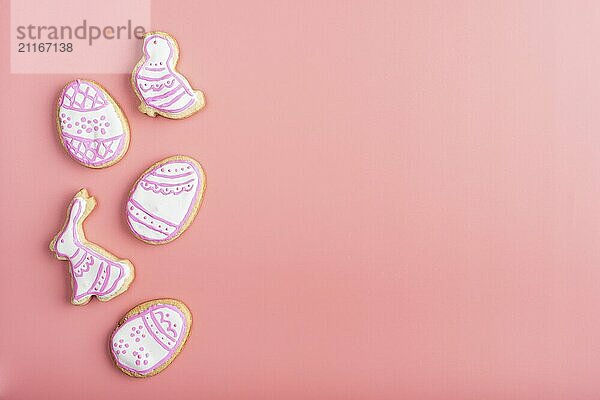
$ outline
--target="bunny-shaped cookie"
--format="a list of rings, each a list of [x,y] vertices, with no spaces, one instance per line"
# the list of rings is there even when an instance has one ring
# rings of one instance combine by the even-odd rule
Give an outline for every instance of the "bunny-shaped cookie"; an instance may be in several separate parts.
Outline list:
[[[107,301],[127,290],[134,277],[134,268],[130,261],[118,258],[99,246],[86,240],[82,225],[84,221],[96,205],[95,197],[90,197],[86,189],[81,189],[75,196],[71,202],[67,214],[67,218],[61,230],[51,241],[50,248],[59,260],[68,260],[70,264],[72,291],[72,303],[76,305],[83,305],[89,302],[91,296],[95,296],[102,301]]]

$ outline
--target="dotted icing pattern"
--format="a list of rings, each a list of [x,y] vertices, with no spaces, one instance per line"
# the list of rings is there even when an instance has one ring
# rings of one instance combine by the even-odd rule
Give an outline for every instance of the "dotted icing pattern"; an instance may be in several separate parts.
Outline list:
[[[172,39],[161,35],[151,35],[144,39],[144,53],[147,59],[136,74],[137,86],[145,103],[157,110],[169,113],[180,113],[193,106],[195,102],[199,100],[186,79],[174,69],[177,47]]]
[[[150,353],[146,352],[143,346],[137,346],[140,340],[146,337],[146,333],[141,333],[145,328],[141,325],[137,326],[139,327],[133,326],[131,328],[132,333],[130,335],[131,338],[135,338],[136,345],[131,348],[138,348],[131,353],[134,358],[135,364],[139,368],[143,362],[143,366],[147,366],[149,361],[148,360]],[[117,341],[113,342],[114,351],[117,356],[121,355],[122,356],[126,355],[128,350],[130,347],[130,342],[125,343],[125,339],[120,339]],[[145,358],[142,360],[142,356]]]
[[[176,66],[179,53],[178,46],[174,38],[163,32],[147,32],[144,38],[143,49],[143,56],[133,70],[131,80],[133,87],[141,102],[139,108],[142,112],[154,117],[157,113],[169,118],[184,118],[196,112],[204,107],[204,94],[200,91],[194,90],[185,77],[176,70]]]
[[[141,312],[130,317],[114,332],[111,341],[111,351],[117,365],[121,368],[132,373],[143,375],[147,375],[164,366],[180,350],[184,342],[184,335],[188,327],[184,314],[174,305],[158,303]]]
[[[158,323],[155,325],[155,320],[152,315],[146,315],[145,317],[146,323],[151,333],[156,340],[160,341],[160,343],[169,348],[172,348],[175,344],[176,339],[169,336],[162,328]]]
[[[161,220],[137,206],[130,200],[128,204],[129,208],[128,213],[129,218],[133,221],[141,224],[153,230],[158,234],[162,234],[164,237],[168,237],[176,231],[177,227],[173,224],[163,220]]]
[[[84,165],[97,168],[108,165],[122,157],[127,149],[129,137],[129,131],[127,123],[119,108],[99,86],[92,81],[76,80],[67,85],[63,90],[59,99],[58,122],[59,133],[63,144],[71,156]]]
[[[107,129],[111,126],[110,122],[106,120],[106,115],[102,113],[98,115],[88,116],[87,118],[83,116],[77,121],[73,121],[72,116],[68,115],[65,113],[61,113],[60,118],[61,127],[63,132],[71,135],[96,132],[104,136],[107,132]]]
[[[198,177],[191,165],[187,163],[184,165],[174,162],[169,162],[159,169],[158,168],[140,180],[139,184],[142,189],[164,194],[178,194],[184,192],[188,192],[194,189]]]
[[[129,226],[139,238],[150,243],[164,243],[177,237],[189,224],[195,215],[199,202],[202,197],[204,178],[203,172],[197,163],[188,157],[178,156],[160,162],[142,175],[133,189],[128,200],[126,212]]]
[[[67,218],[64,225],[51,242],[50,249],[56,253],[57,258],[69,261],[73,293],[72,304],[86,304],[92,296],[96,296],[101,300],[107,300],[121,293],[127,289],[134,276],[133,265],[127,260],[119,259],[102,248],[87,241],[83,232],[82,225],[85,220],[95,205],[95,200],[88,195],[86,190],[82,189],[71,202]]]

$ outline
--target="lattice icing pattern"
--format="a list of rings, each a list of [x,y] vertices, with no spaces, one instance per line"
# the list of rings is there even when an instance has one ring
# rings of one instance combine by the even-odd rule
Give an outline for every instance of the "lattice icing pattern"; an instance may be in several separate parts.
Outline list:
[[[97,111],[108,105],[108,100],[104,94],[94,83],[81,80],[77,80],[72,82],[65,88],[61,105],[66,109],[78,111]]]
[[[126,119],[117,104],[103,88],[91,81],[75,80],[67,85],[63,90],[59,99],[58,116],[58,127],[61,140],[69,155],[79,162],[87,166],[95,168],[111,165],[119,160],[127,150],[129,142],[129,127]]]

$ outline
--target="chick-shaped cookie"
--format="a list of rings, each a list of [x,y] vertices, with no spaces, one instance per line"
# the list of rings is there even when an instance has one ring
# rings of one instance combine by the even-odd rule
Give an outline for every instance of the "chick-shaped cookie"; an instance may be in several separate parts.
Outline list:
[[[179,56],[179,48],[175,39],[165,32],[155,31],[144,34],[143,55],[132,72],[131,80],[133,88],[141,103],[138,108],[142,112],[153,117],[157,114],[168,118],[177,119],[188,117],[203,108],[205,104],[204,94],[198,90],[194,90],[186,78],[175,69]]]

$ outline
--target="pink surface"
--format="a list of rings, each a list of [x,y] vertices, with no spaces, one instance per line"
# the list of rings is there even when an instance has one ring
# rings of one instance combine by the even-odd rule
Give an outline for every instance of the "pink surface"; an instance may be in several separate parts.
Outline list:
[[[53,116],[54,98],[72,75],[9,75],[8,41],[3,41],[1,68],[3,122],[0,167],[3,266],[1,279],[0,398],[29,399],[53,394],[63,399],[175,398],[180,399],[598,399],[600,395],[600,189],[600,3],[543,1],[305,2],[188,2],[187,7],[154,1],[151,27],[172,32],[181,44],[180,71],[207,95],[207,108],[184,122],[140,115],[127,75],[94,75],[121,104],[130,121],[133,141],[123,161],[103,171],[87,170],[66,156],[55,135]],[[123,218],[123,208],[131,183],[153,162],[179,152],[200,159],[207,173],[207,192],[197,220],[181,238],[166,246],[152,247],[133,238]],[[64,220],[65,208],[77,189],[85,186],[100,204],[87,221],[87,238],[134,262],[138,274],[129,291],[106,304],[93,301],[83,308],[69,305],[67,263],[56,261],[46,246]],[[127,310],[143,301],[166,295],[184,300],[194,314],[193,333],[184,351],[166,371],[148,380],[130,379],[111,365],[107,344],[113,326]],[[2,34],[8,35],[8,13],[1,13]]]

